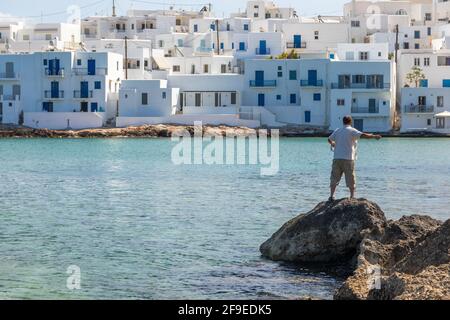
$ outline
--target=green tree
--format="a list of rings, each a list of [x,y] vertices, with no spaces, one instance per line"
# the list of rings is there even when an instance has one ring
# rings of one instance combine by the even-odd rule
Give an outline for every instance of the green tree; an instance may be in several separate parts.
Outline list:
[[[420,80],[424,80],[425,78],[425,76],[421,68],[417,66],[413,66],[411,70],[406,76],[406,81],[410,84],[414,84],[416,88],[417,87],[419,86]]]

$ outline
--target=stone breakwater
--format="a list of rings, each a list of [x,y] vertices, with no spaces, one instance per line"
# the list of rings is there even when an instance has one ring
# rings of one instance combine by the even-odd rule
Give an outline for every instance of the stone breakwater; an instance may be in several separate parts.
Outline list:
[[[331,272],[337,265],[345,265],[350,275],[341,287],[337,289],[334,298],[338,300],[365,300],[370,299],[381,300],[388,299],[405,300],[428,299],[450,299],[450,220],[444,222],[420,215],[405,216],[396,221],[386,219],[385,215],[378,205],[365,199],[343,199],[338,201],[321,203],[308,213],[299,215],[285,224],[259,248],[264,257],[278,261],[288,261],[300,264],[315,264],[326,265]]]

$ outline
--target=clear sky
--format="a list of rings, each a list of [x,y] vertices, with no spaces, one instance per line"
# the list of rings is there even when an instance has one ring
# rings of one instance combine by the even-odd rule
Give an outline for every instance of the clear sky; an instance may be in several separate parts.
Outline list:
[[[0,17],[6,15],[25,17],[34,22],[47,21],[66,21],[69,15],[66,12],[71,5],[77,5],[81,7],[81,17],[97,14],[111,14],[112,0],[0,0]],[[246,0],[146,0],[116,0],[116,6],[119,14],[125,14],[127,10],[131,7],[138,9],[168,9],[172,4],[176,8],[183,8],[187,10],[199,10],[203,4],[211,3],[214,11],[219,18],[232,12],[244,11]],[[325,15],[342,15],[342,5],[350,0],[279,0],[274,2],[280,6],[292,6],[297,9],[298,15],[311,16],[320,14]]]

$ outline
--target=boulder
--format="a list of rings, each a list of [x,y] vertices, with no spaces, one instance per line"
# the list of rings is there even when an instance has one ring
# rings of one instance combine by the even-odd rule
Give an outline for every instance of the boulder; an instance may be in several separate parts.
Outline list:
[[[302,214],[291,220],[279,229],[271,238],[261,245],[260,250],[263,256],[275,260],[303,262],[340,263],[349,262],[356,253],[358,246],[365,237],[380,237],[382,230],[387,226],[387,220],[378,205],[364,199],[343,199],[338,201],[320,203],[312,210],[306,214]]]
[[[351,274],[336,292],[334,298],[339,300],[392,299],[408,300],[413,299],[450,299],[450,220],[444,223],[429,217],[419,215],[405,216],[396,221],[386,220],[383,212],[376,204],[364,199],[355,200],[343,199],[338,201],[321,203],[308,213],[300,215],[285,224],[271,238],[261,245],[260,250],[263,256],[274,260],[293,261],[300,263],[325,263],[346,262]]]

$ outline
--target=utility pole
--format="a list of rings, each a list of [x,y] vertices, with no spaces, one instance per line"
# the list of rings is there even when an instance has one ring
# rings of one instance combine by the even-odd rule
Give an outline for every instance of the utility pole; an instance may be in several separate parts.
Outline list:
[[[220,55],[220,47],[219,30],[219,21],[217,18],[215,22],[216,24],[216,32],[217,38],[216,36],[217,40],[217,55]]]
[[[128,39],[126,35],[124,39],[125,41],[125,79],[128,80],[128,42],[127,44]]]
[[[396,35],[395,50],[395,63],[397,63],[398,58],[399,42],[399,25],[397,24],[395,28]]]
[[[116,17],[116,13],[115,0],[113,0],[112,12],[112,16],[115,17]]]

